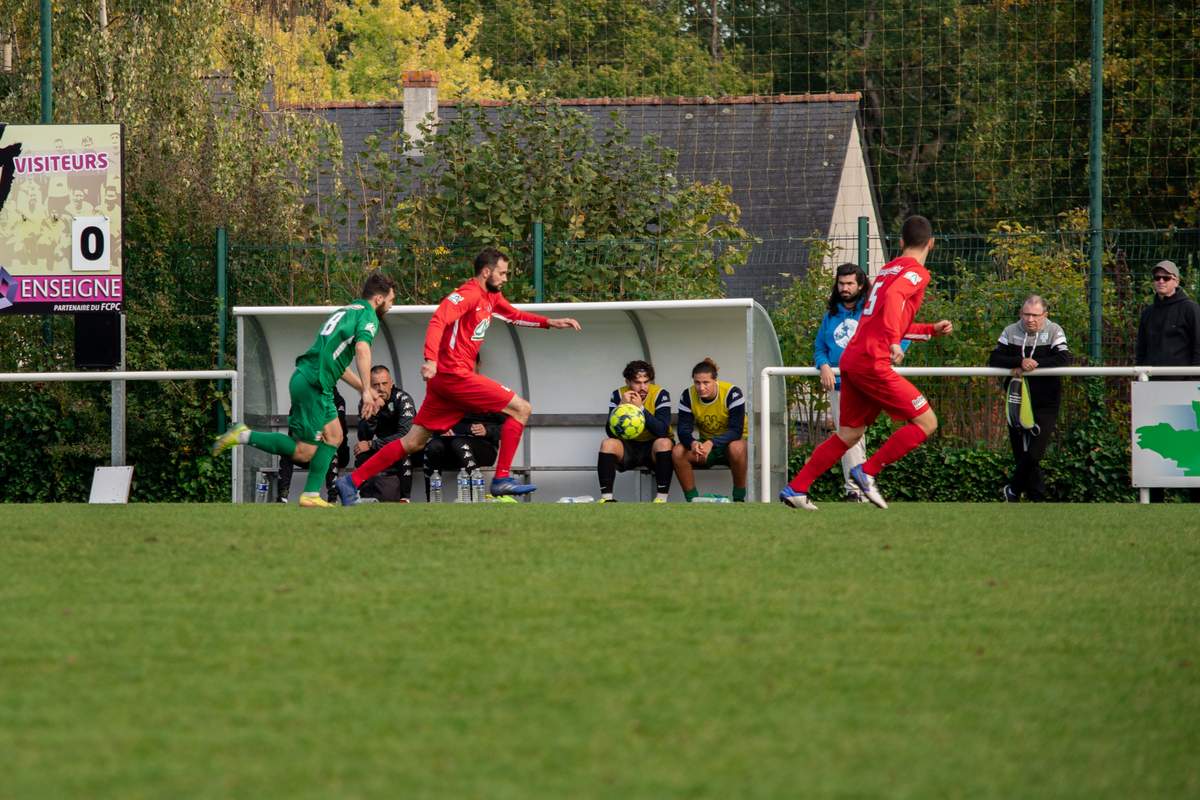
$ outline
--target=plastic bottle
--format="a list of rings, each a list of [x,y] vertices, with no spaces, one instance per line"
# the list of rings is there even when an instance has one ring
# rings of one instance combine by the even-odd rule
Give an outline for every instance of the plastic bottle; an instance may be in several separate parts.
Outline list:
[[[484,478],[481,470],[477,466],[470,474],[470,498],[471,502],[478,503],[484,502]]]
[[[459,470],[457,477],[457,490],[456,503],[465,503],[470,502],[470,480],[468,472],[464,468]]]
[[[561,503],[595,503],[595,498],[590,495],[582,495],[580,496],[570,496],[562,497],[556,502]]]
[[[730,503],[732,502],[730,498],[726,496],[713,494],[706,494],[695,498],[690,502],[695,503]]]
[[[429,481],[430,493],[429,501],[433,503],[439,503],[443,502],[443,485],[441,472],[436,470],[431,473]]]
[[[255,503],[266,503],[268,495],[268,480],[265,470],[259,469],[256,474],[256,480]]]

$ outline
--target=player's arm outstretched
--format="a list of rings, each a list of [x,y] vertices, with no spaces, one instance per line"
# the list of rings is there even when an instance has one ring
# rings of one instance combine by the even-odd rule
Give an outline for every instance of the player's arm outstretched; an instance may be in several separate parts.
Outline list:
[[[497,312],[496,316],[513,325],[529,327],[537,327],[559,329],[571,328],[578,331],[582,328],[577,321],[571,318],[550,318],[517,309],[502,295],[497,297],[494,304]]]

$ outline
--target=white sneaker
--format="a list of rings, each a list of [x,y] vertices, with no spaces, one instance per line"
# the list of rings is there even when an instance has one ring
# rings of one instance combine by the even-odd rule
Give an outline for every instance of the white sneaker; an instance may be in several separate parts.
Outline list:
[[[851,469],[850,474],[851,477],[859,487],[864,497],[879,508],[884,509],[888,509],[888,504],[878,489],[874,477],[866,473],[863,469],[863,465],[861,464]]]

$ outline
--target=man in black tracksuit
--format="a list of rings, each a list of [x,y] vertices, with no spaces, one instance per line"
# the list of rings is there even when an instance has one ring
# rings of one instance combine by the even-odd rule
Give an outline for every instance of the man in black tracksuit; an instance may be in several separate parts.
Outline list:
[[[490,467],[495,463],[499,447],[501,426],[505,418],[504,413],[480,413],[467,415],[453,427],[441,435],[431,438],[423,452],[426,494],[429,498],[429,481],[434,471],[466,469],[469,473],[476,468]]]
[[[389,370],[385,366],[375,365],[370,374],[371,386],[382,400],[382,406],[375,416],[368,420],[360,418],[357,426],[358,440],[355,448],[356,466],[365,461],[390,441],[404,436],[410,430],[416,411],[415,403],[410,395],[395,385]],[[411,495],[412,477],[412,467],[410,459],[406,457],[360,486],[360,494],[365,497],[374,498],[383,502],[408,502]]]
[[[1040,464],[1056,425],[1061,401],[1061,379],[1057,377],[1035,377],[1031,374],[1026,377],[1035,424],[1032,430],[1010,425],[1010,440],[1016,465],[1008,485],[1003,488],[1004,500],[1017,502],[1023,492],[1032,501],[1044,501],[1046,490]],[[1015,379],[1043,368],[1070,366],[1072,359],[1064,332],[1059,325],[1048,320],[1046,303],[1039,295],[1030,295],[1022,306],[1019,321],[1005,328],[989,358],[989,366],[1010,369]]]
[[[1136,347],[1136,364],[1156,366],[1200,366],[1200,305],[1188,297],[1180,285],[1180,271],[1172,261],[1164,260],[1155,265],[1152,272],[1155,296],[1151,305],[1144,309],[1139,323]],[[1164,489],[1151,489],[1151,501],[1160,502],[1164,496]],[[1189,492],[1192,502],[1200,502],[1200,489],[1192,488]],[[1195,376],[1176,380],[1198,380]]]

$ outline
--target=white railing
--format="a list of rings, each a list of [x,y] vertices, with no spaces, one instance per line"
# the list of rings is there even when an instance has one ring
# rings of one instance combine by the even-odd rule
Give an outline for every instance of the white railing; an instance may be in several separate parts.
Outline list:
[[[770,377],[819,377],[821,371],[815,367],[767,367],[760,372],[759,410],[761,435],[759,439],[761,502],[771,502],[775,499],[770,486],[770,411]],[[1029,375],[1083,377],[1106,376],[1135,378],[1140,381],[1147,381],[1151,376],[1200,377],[1200,368],[1192,366],[1176,367],[1146,366],[1125,366],[1121,367],[1063,367],[1039,369]],[[1011,370],[991,367],[898,367],[895,372],[905,376],[970,377],[1004,377],[1011,374]],[[1149,490],[1144,488],[1140,490],[1140,502],[1148,502]],[[840,376],[840,370],[834,368],[834,373]]]
[[[237,405],[239,383],[238,374],[235,370],[200,370],[196,371],[127,371],[81,372],[11,373],[0,373],[0,383],[90,382],[111,382],[115,385],[125,381],[208,380],[231,380],[231,396]],[[111,441],[113,461],[124,462],[124,443],[125,423],[123,405],[119,414],[114,407],[112,422]],[[231,467],[231,497],[236,497],[237,471]],[[240,410],[235,407],[233,419],[239,419]]]

